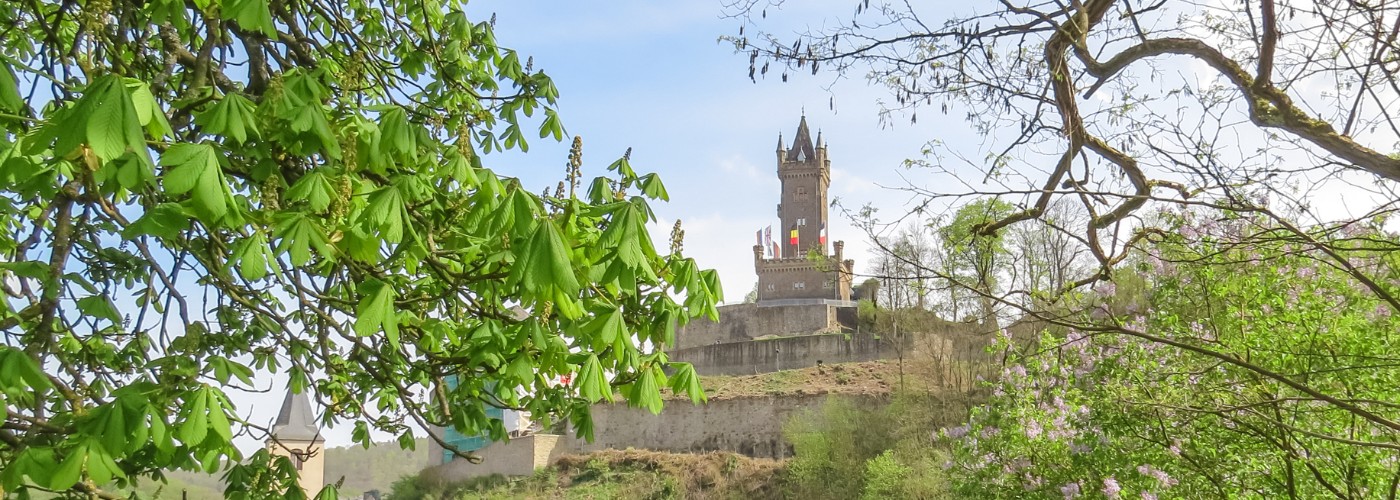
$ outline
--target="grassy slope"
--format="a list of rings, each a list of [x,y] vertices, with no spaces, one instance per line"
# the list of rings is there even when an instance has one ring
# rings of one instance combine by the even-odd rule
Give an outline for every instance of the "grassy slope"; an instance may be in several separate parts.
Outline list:
[[[630,449],[601,451],[588,454],[563,457],[553,468],[544,469],[529,477],[509,480],[498,476],[481,480],[444,498],[523,499],[648,499],[661,498],[728,499],[773,498],[779,494],[778,486],[783,469],[779,461],[764,459],[755,459],[731,453],[715,452],[700,454],[669,453]]]

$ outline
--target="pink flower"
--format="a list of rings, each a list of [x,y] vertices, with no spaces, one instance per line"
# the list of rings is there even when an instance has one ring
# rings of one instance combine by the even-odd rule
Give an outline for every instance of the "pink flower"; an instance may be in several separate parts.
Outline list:
[[[1142,491],[1141,496],[1142,500],[1157,500],[1157,496],[1153,493],[1149,491]]]
[[[1080,495],[1081,489],[1078,482],[1072,482],[1059,487],[1066,500],[1072,499]]]
[[[1039,421],[1032,419],[1026,425],[1024,431],[1028,439],[1037,439],[1042,433],[1043,429]]]
[[[1121,487],[1118,482],[1111,476],[1104,479],[1104,485],[1102,490],[1106,497],[1111,498],[1119,498]]]

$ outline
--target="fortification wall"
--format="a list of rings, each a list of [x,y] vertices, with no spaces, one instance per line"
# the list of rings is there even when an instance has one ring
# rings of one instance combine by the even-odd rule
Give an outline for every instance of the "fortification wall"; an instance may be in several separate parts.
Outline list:
[[[547,434],[535,434],[527,436],[515,438],[507,442],[496,442],[476,452],[484,459],[479,463],[475,464],[463,459],[455,459],[445,464],[430,467],[424,471],[425,477],[432,481],[455,482],[477,477],[499,474],[511,476],[529,475],[536,469],[550,465],[563,455],[575,450],[573,437]]]
[[[897,346],[891,338],[882,338],[867,334],[842,334],[838,333],[775,338],[745,342],[714,344],[675,350],[668,352],[670,361],[691,362],[698,372],[705,375],[745,375],[811,367],[819,363],[828,364],[876,360],[889,358],[897,356]]]
[[[595,438],[593,443],[578,442],[579,451],[586,452],[607,449],[634,448],[678,452],[730,451],[754,457],[784,458],[792,455],[792,448],[783,440],[782,427],[792,416],[806,409],[820,407],[827,395],[789,395],[715,400],[703,405],[693,405],[686,401],[669,401],[659,415],[623,404],[597,405],[593,407]],[[872,401],[884,401],[881,397],[867,396]]]
[[[719,307],[720,322],[712,322],[707,319],[696,319],[678,330],[676,350],[721,343],[744,342],[759,337],[807,334],[838,330],[843,327],[837,312],[843,308],[828,304],[814,304],[759,306],[755,304],[733,304]]]

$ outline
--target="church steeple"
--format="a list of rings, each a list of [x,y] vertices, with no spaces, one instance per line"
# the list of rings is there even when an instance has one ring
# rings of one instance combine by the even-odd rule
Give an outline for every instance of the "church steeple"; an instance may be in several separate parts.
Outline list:
[[[308,396],[304,393],[295,395],[290,389],[286,395],[276,420],[271,430],[272,435],[279,440],[289,440],[312,441],[319,439],[320,432],[314,416]]]
[[[786,161],[809,161],[816,158],[815,148],[811,139],[808,126],[804,114],[800,121],[796,136],[791,148],[788,151]]]
[[[272,455],[287,457],[298,472],[298,483],[308,498],[316,496],[324,484],[324,439],[321,435],[308,395],[293,393],[289,388],[277,417],[272,426],[266,444]]]

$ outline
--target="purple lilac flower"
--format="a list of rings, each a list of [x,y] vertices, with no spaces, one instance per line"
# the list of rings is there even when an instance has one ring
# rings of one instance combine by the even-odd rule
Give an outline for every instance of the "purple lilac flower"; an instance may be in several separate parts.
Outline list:
[[[1172,486],[1178,483],[1177,481],[1169,476],[1166,472],[1145,464],[1139,466],[1137,469],[1139,473],[1154,478],[1163,486]]]
[[[1391,310],[1387,305],[1382,303],[1377,305],[1372,315],[1374,319],[1379,320],[1383,320],[1389,318],[1391,315]]]
[[[1142,500],[1158,500],[1158,497],[1153,493],[1149,491],[1142,491],[1141,496]]]
[[[964,424],[953,428],[946,429],[945,434],[948,437],[954,439],[959,439],[963,437],[968,433],[969,429],[968,425]]]
[[[1116,284],[1110,281],[1101,283],[1093,289],[1100,295],[1106,297],[1115,295],[1116,291]]]
[[[1104,485],[1102,490],[1106,497],[1111,498],[1119,498],[1121,487],[1118,482],[1111,476],[1104,479]]]
[[[1059,487],[1066,500],[1072,499],[1078,496],[1082,492],[1078,482],[1072,482]]]
[[[1032,419],[1026,425],[1024,431],[1028,439],[1036,439],[1043,433],[1043,429],[1039,421]]]

